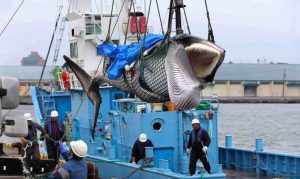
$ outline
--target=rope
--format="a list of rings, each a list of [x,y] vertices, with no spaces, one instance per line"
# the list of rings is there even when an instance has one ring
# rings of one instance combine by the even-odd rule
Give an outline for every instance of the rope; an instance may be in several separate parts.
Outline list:
[[[48,49],[44,65],[43,66],[42,72],[40,76],[40,78],[38,84],[38,89],[40,86],[41,82],[45,69],[48,59],[51,49],[55,34],[57,27],[61,14],[62,10],[61,12],[61,9],[56,20],[55,25],[54,31],[53,31],[49,47],[48,48]]]
[[[82,105],[84,101],[87,96],[86,94],[83,98],[82,100],[81,98],[81,102],[75,114],[74,118],[75,120],[77,116]],[[96,72],[93,77],[92,80],[92,82],[95,77],[99,68],[102,61],[104,57],[102,55],[101,58],[96,70]]]
[[[215,43],[213,32],[213,30],[211,24],[209,13],[208,9],[207,2],[208,1],[204,0],[205,2],[206,11],[208,23],[208,40],[214,43]]]
[[[147,18],[146,27],[148,27],[148,25],[150,13],[151,8],[152,0],[150,0],[149,5]],[[143,54],[144,50],[144,46],[146,38],[147,31],[146,30],[143,40],[143,42],[141,50],[141,56]]]
[[[168,11],[166,11],[164,15],[163,22],[162,22],[164,25],[168,14]]]
[[[201,172],[201,179],[204,179],[204,172]]]
[[[97,9],[97,12],[100,13],[101,13],[99,9],[98,4],[96,1],[97,0],[94,0],[94,3]],[[70,2],[70,4],[71,4],[71,3]]]
[[[79,112],[79,111],[81,108],[83,103],[87,96],[86,94],[81,100],[81,101],[77,110],[75,114],[74,118],[75,120],[77,116]],[[98,70],[102,61],[104,58],[104,56],[101,56],[101,58],[98,64],[96,71],[93,76],[92,80],[90,81],[94,81],[93,80],[96,76]],[[94,133],[95,130],[94,129],[94,125],[92,130]],[[66,134],[65,132],[64,135]]]
[[[113,34],[119,19],[121,13],[125,3],[125,0],[124,0],[121,7],[119,12],[115,23],[111,34],[110,33],[110,38]]]
[[[128,35],[128,31],[130,18],[130,14],[133,3],[133,0],[131,0],[129,11],[127,25],[125,36],[124,43],[122,44],[126,45]]]
[[[45,136],[43,136],[41,137],[31,141],[31,143],[37,142],[39,140],[45,138]]]
[[[135,16],[136,17],[137,17],[136,14],[134,0],[133,3],[133,9]],[[138,30],[137,31],[137,36],[138,42],[140,39],[140,34]],[[136,29],[138,29],[138,25],[136,22]]]
[[[17,9],[9,20],[5,26],[2,30],[0,34],[0,38],[10,23],[11,21],[19,10],[25,1],[26,0],[23,0],[20,4]]]
[[[145,168],[150,167],[151,167],[151,163],[154,159],[153,156],[151,159],[150,157],[148,161],[144,159],[142,165],[136,169],[132,171],[129,175],[126,176],[121,178],[122,179],[128,178],[137,172]]]
[[[109,21],[109,25],[107,34],[106,39],[107,43],[108,42],[110,38],[109,34],[110,35],[111,24],[112,20],[112,16],[114,4],[114,0],[112,2],[111,12]]]
[[[273,173],[274,174],[278,176],[291,177],[295,177],[300,176],[300,175],[296,174],[284,174],[274,171],[272,170],[274,169],[269,168],[265,163],[256,157],[256,153],[254,151],[252,154],[252,157],[249,157],[249,162],[250,164],[256,161],[257,161],[264,166],[266,170]],[[229,164],[232,165],[235,167],[241,168],[244,169],[254,169],[257,167],[253,166],[247,166],[239,165],[235,163],[234,164],[233,162]],[[261,169],[259,165],[258,168],[259,169]],[[227,167],[230,168],[232,167]]]
[[[277,172],[274,171],[270,168],[262,161],[258,159],[257,159],[259,162],[260,163],[268,170],[266,171],[269,171],[275,174],[275,175],[282,176],[289,178],[292,177],[296,177],[300,176],[300,175],[296,174],[284,174]]]
[[[187,28],[189,35],[191,35],[190,27],[189,24],[186,13],[185,8],[184,6],[183,9],[186,22]]]
[[[164,30],[162,21],[161,17],[160,8],[159,10],[158,0],[156,0],[156,3],[159,17],[161,28],[162,34],[164,34]]]

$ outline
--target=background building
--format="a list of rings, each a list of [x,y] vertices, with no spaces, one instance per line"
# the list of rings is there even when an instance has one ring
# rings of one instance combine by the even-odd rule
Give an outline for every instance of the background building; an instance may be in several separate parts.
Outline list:
[[[24,66],[43,66],[45,62],[45,60],[37,53],[39,52],[31,52],[31,54],[27,57],[23,57],[23,59],[21,61],[21,65]]]
[[[234,64],[222,64],[215,77],[215,81],[202,91],[204,96],[209,96],[216,95],[220,97],[275,97],[286,96],[284,97],[293,96],[300,96],[300,64]]]
[[[8,65],[4,66],[0,66],[0,76],[8,76],[17,78],[20,82],[19,93],[22,96],[27,96],[31,95],[30,92],[30,85],[37,85],[42,71],[43,66],[19,66]],[[46,67],[43,77],[42,81],[41,82],[44,87],[48,88],[50,85],[50,80],[53,79],[52,74],[50,74],[50,71],[52,71],[52,67]]]

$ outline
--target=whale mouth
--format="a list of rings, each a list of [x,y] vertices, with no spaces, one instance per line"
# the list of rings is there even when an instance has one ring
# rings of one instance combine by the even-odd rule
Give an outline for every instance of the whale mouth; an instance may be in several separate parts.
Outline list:
[[[178,43],[183,45],[189,61],[192,68],[195,76],[200,81],[204,80],[207,82],[212,82],[215,74],[218,68],[222,63],[224,59],[225,55],[225,50],[219,47],[215,44],[209,41],[200,38],[185,34],[181,34],[183,35],[178,35],[172,38],[172,39]]]
[[[184,48],[195,75],[198,79],[202,79],[206,77],[211,74],[214,68],[215,68],[221,57],[221,52],[207,45],[199,43],[196,43]]]

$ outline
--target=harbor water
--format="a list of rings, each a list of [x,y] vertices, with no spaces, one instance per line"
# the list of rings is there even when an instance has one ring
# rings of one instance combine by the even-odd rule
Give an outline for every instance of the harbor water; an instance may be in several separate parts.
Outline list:
[[[238,147],[255,149],[255,138],[262,138],[264,143],[264,150],[269,150],[279,152],[283,152],[295,154],[300,154],[300,104],[220,104],[218,121],[219,131],[219,145],[225,145],[225,135],[232,135],[233,139],[233,146]]]
[[[219,145],[225,145],[225,135],[232,135],[233,139],[233,146],[245,148],[255,148],[255,138],[263,138],[264,142],[264,150],[270,150],[280,152],[285,152],[295,154],[300,154],[300,104],[220,104],[219,113],[218,129],[219,135]],[[34,114],[33,106],[29,105],[21,105],[11,113],[15,113],[21,118],[25,112],[30,112],[33,116]],[[5,137],[1,137],[0,142],[12,142],[20,139]],[[3,114],[9,111],[5,110]]]

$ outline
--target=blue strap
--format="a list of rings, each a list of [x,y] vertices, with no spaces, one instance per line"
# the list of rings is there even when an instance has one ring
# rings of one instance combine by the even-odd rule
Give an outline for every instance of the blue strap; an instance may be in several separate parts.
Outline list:
[[[197,138],[199,139],[199,143],[201,141],[203,129],[201,126],[199,129]],[[193,129],[192,134],[192,141],[194,144],[195,140],[195,132]]]
[[[52,123],[51,119],[49,120],[47,120],[47,124],[48,132],[49,135],[52,135],[52,127],[51,123]],[[58,120],[57,121],[58,127],[60,132],[62,132],[63,131],[62,126],[63,123]]]
[[[31,141],[33,140],[33,135],[36,135],[37,134],[37,130],[35,125],[32,121],[31,123],[32,131],[29,131],[28,134],[27,139]]]

